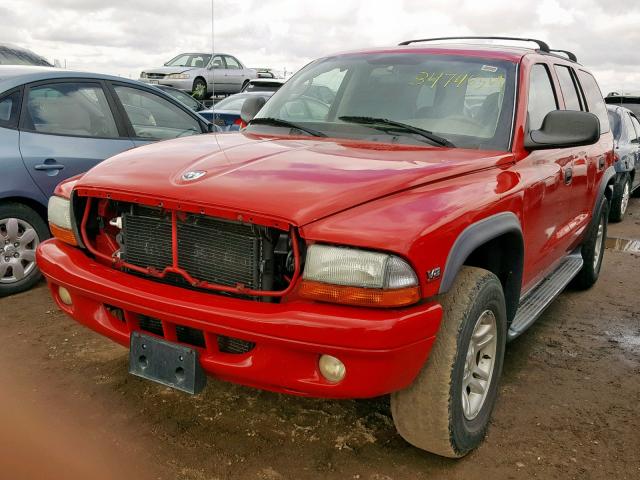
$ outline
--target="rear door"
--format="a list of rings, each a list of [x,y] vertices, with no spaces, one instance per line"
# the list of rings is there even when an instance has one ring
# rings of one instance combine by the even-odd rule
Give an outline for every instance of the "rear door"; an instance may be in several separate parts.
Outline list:
[[[204,133],[206,129],[205,123],[198,119],[198,115],[186,108],[183,104],[147,89],[139,88],[130,84],[122,84],[115,82],[109,82],[119,111],[124,120],[126,130],[131,139],[136,146],[143,145],[151,142],[189,136]]]
[[[67,178],[86,171],[105,159],[133,147],[133,142],[128,138],[121,122],[117,121],[113,101],[105,91],[102,81],[86,79],[39,82],[25,86],[20,123],[20,150],[23,161],[33,179],[45,196],[50,196],[58,183]]]
[[[568,190],[567,194],[570,199],[571,208],[567,210],[567,216],[564,220],[564,227],[567,233],[571,234],[567,248],[572,248],[574,243],[588,224],[590,219],[589,215],[584,215],[591,210],[589,191],[593,186],[589,184],[589,169],[593,167],[593,160],[590,156],[591,146],[583,146],[579,147],[563,149],[570,158],[570,162],[564,168],[563,188]],[[555,64],[554,69],[558,82],[565,110],[578,111],[586,111],[586,105],[579,86],[575,70],[568,65]]]
[[[598,85],[594,77],[589,73],[583,70],[577,70],[577,76],[586,105],[586,110],[596,115],[600,122],[600,127],[601,133],[600,140],[594,144],[586,147],[588,163],[588,189],[585,201],[581,204],[584,214],[590,216],[594,208],[600,185],[604,172],[612,162],[613,156],[613,141],[609,123],[607,108]]]
[[[245,78],[244,74],[245,72],[242,66],[238,60],[231,56],[225,56],[224,58],[226,65],[226,72],[227,82],[230,88],[229,92],[234,93],[240,92]]]

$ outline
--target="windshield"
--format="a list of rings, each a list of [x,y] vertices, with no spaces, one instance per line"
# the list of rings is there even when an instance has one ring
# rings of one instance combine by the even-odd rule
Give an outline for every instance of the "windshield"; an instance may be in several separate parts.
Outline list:
[[[11,49],[11,48],[0,46],[0,65],[23,65],[44,66],[51,67],[52,65],[43,58],[28,51],[24,50]]]
[[[331,137],[361,139],[371,141],[418,144],[424,143],[425,138],[408,130],[402,132],[370,122],[343,121],[340,117],[362,117],[392,120],[434,133],[459,147],[470,148],[508,150],[514,109],[515,63],[470,57],[407,53],[380,54],[350,54],[326,58],[313,63],[303,69],[278,90],[256,117],[281,119],[321,132]],[[250,130],[271,133],[282,133],[283,126],[261,125],[249,125]]]
[[[209,63],[211,55],[207,54],[181,54],[176,57],[165,64],[167,66],[189,67],[198,68],[205,68]]]
[[[241,94],[237,94],[226,98],[215,104],[214,110],[219,111],[219,110],[236,111],[240,112],[244,103],[247,98],[261,96],[266,99],[269,98],[269,95],[263,95]]]

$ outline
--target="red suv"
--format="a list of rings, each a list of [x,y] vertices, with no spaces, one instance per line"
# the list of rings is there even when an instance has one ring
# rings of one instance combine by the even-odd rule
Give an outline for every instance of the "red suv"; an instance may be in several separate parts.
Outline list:
[[[36,257],[58,305],[77,321],[130,348],[130,372],[192,393],[200,391],[208,374],[245,385],[299,395],[336,398],[372,397],[390,393],[392,414],[400,434],[415,446],[449,457],[460,457],[481,443],[496,399],[506,343],[527,329],[570,281],[586,289],[597,280],[604,250],[608,204],[614,175],[612,141],[605,104],[594,77],[568,52],[555,52],[540,40],[531,48],[418,40],[395,47],[332,55],[309,64],[290,80],[258,112],[259,102],[246,102],[242,113],[249,126],[238,134],[197,136],[169,141],[117,155],[78,178],[60,185],[49,205],[49,219],[55,238],[40,245]],[[333,92],[326,100],[310,93],[321,88]]]

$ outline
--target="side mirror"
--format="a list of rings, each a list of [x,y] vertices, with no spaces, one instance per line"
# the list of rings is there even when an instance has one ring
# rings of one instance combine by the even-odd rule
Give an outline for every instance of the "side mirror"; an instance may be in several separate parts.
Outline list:
[[[598,117],[592,113],[579,111],[556,110],[548,113],[545,117],[541,129],[529,132],[525,139],[524,145],[527,150],[534,150],[549,149],[573,147],[591,145],[597,142],[600,137],[600,123]]]
[[[255,97],[251,97],[245,100],[242,106],[241,111],[241,118],[244,123],[247,124],[252,120],[264,105],[266,102],[265,98],[261,96],[257,96]]]

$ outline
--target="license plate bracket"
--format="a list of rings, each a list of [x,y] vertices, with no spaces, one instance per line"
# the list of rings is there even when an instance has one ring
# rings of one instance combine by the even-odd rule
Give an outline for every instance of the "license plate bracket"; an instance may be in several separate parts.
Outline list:
[[[192,394],[200,393],[206,384],[206,376],[200,364],[197,350],[138,332],[132,332],[130,339],[129,372],[133,375],[149,380]]]

